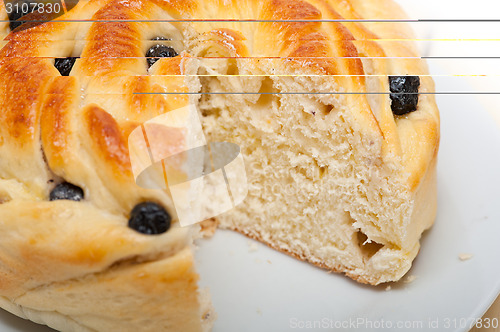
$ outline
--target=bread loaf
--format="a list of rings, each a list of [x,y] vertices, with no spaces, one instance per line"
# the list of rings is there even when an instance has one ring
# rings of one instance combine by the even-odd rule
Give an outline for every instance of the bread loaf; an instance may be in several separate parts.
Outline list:
[[[201,236],[199,224],[181,228],[169,190],[146,189],[135,183],[128,147],[129,134],[147,120],[192,104],[198,109],[206,140],[238,144],[245,163],[247,198],[234,209],[216,217],[221,227],[236,230],[300,259],[373,285],[401,279],[418,253],[421,233],[432,225],[436,212],[436,162],[439,140],[439,115],[433,95],[434,85],[424,62],[419,58],[409,30],[403,23],[375,23],[358,20],[404,18],[404,14],[392,0],[219,0],[81,0],[73,9],[51,21],[10,31],[8,23],[0,23],[0,37],[5,37],[0,52],[0,265],[0,306],[17,315],[62,331],[199,331],[209,329],[215,316],[207,295],[198,289],[192,249],[194,238]],[[164,148],[173,154],[187,148],[190,132],[181,131],[163,138]],[[0,3],[0,16],[7,21],[6,8]]]

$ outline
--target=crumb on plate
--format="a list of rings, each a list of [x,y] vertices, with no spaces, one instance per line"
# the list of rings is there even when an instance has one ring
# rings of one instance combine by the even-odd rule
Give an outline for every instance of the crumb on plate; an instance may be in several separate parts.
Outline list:
[[[470,260],[473,256],[474,255],[466,253],[462,253],[458,255],[458,258],[462,261]]]

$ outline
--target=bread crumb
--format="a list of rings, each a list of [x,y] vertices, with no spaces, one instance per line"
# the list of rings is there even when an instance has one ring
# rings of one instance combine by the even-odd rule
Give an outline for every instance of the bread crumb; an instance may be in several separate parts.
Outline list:
[[[208,238],[213,236],[214,235],[218,225],[218,222],[213,218],[200,222],[201,232],[201,233],[204,238]]]
[[[391,286],[389,284],[385,289],[385,291],[390,291],[391,290]]]
[[[461,261],[465,261],[470,259],[474,256],[471,254],[466,253],[462,253],[458,255],[458,257]]]
[[[257,308],[256,312],[260,315],[262,315],[262,312],[260,308]]]
[[[248,242],[247,240],[247,243],[249,247],[249,252],[254,252],[258,250],[258,245],[255,243],[249,240]]]
[[[268,265],[269,264],[271,264],[273,263],[269,260],[267,260]]]
[[[417,280],[417,276],[413,275],[408,275],[410,276],[407,276],[403,282],[409,284],[407,283],[412,283],[416,278]]]

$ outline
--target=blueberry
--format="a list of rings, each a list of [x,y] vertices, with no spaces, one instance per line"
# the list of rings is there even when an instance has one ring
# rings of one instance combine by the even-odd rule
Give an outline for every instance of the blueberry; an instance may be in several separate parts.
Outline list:
[[[171,47],[166,45],[160,44],[158,44],[153,46],[147,51],[146,56],[149,67],[150,67],[157,61],[161,58],[164,57],[174,57],[178,56],[178,53]],[[152,40],[168,40],[163,37],[156,37],[156,38]]]
[[[69,11],[76,6],[79,2],[79,0],[66,0],[64,1],[67,12],[68,11]],[[62,12],[64,12],[63,10]]]
[[[15,29],[24,23],[26,23],[22,21],[17,21],[23,16],[29,12],[23,12],[22,8],[23,8],[22,4],[26,3],[30,6],[30,2],[26,1],[6,1],[6,3],[9,2],[12,4],[12,10],[10,14],[7,16],[9,16],[10,26],[11,31]],[[32,7],[27,7],[30,8]]]
[[[4,0],[4,3],[10,13],[8,14],[9,18],[11,31],[28,22],[23,28],[28,29],[52,20],[56,18],[73,8],[77,4],[79,0],[65,0],[65,6],[64,10],[62,9],[60,0],[50,0],[46,1],[36,0]],[[20,18],[25,16],[27,14],[26,21],[19,21]]]
[[[79,201],[84,198],[84,194],[83,190],[79,187],[67,182],[65,182],[57,185],[50,193],[50,201],[59,200],[68,200]]]
[[[144,202],[136,205],[131,212],[130,217],[128,222],[128,226],[140,233],[151,235],[164,233],[170,228],[171,220],[171,216],[163,207],[156,203],[152,202]]]
[[[390,90],[391,107],[393,114],[398,115],[403,115],[417,110],[418,98],[419,98],[418,91],[420,84],[420,80],[419,76],[389,76]]]
[[[69,57],[65,58],[56,58],[55,61],[54,65],[59,71],[62,76],[69,76],[70,73],[77,58],[78,57]]]

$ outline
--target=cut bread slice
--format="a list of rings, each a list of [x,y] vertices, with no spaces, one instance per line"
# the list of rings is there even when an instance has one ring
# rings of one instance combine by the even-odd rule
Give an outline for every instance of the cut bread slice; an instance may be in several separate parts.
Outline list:
[[[229,141],[240,145],[245,159],[250,192],[242,205],[217,218],[222,227],[239,231],[274,248],[333,271],[342,272],[360,282],[374,284],[399,280],[409,269],[419,250],[419,240],[423,231],[429,228],[435,219],[437,203],[436,184],[436,162],[439,138],[439,116],[433,96],[434,85],[422,60],[408,59],[418,56],[411,40],[413,36],[409,29],[373,28],[374,24],[345,23],[350,32],[333,23],[319,28],[312,23],[306,35],[298,39],[308,41],[292,50],[285,40],[275,39],[284,24],[260,23],[253,33],[251,43],[247,35],[242,36],[227,28],[210,30],[201,37],[205,41],[191,52],[204,58],[198,70],[201,84],[192,84],[192,91],[203,93],[199,102],[205,132],[209,141]],[[385,7],[357,1],[351,3],[332,1],[328,3],[310,1],[322,13],[321,18],[334,20],[342,17],[353,20],[361,18],[404,18],[404,14],[392,2],[384,1]],[[392,75],[420,75],[419,104],[415,112],[402,116],[392,115],[388,78]],[[261,17],[271,20],[284,13],[270,5],[261,9]],[[276,57],[271,59],[247,59],[251,52]],[[322,38],[326,35],[333,39],[334,48]],[[313,20],[315,12],[302,9]]]
[[[234,142],[240,146],[245,158],[249,192],[244,202],[233,210],[217,218],[221,226],[239,231],[272,247],[331,270],[345,273],[357,281],[373,284],[399,280],[409,269],[418,251],[420,234],[432,224],[436,210],[435,158],[431,159],[415,187],[408,183],[411,175],[406,173],[402,158],[391,153],[379,129],[367,126],[352,114],[360,107],[369,107],[362,96],[295,95],[295,91],[321,92],[341,90],[326,78],[295,78],[304,73],[299,70],[288,70],[273,60],[269,68],[284,70],[285,78],[272,75],[253,79],[253,83],[242,82],[241,86],[255,86],[257,92],[292,92],[292,94],[224,97],[210,94],[200,100],[204,129],[209,140]],[[228,84],[223,76],[202,79],[204,92],[217,91]],[[238,72],[243,75],[256,70],[250,69],[242,61],[238,63]]]

